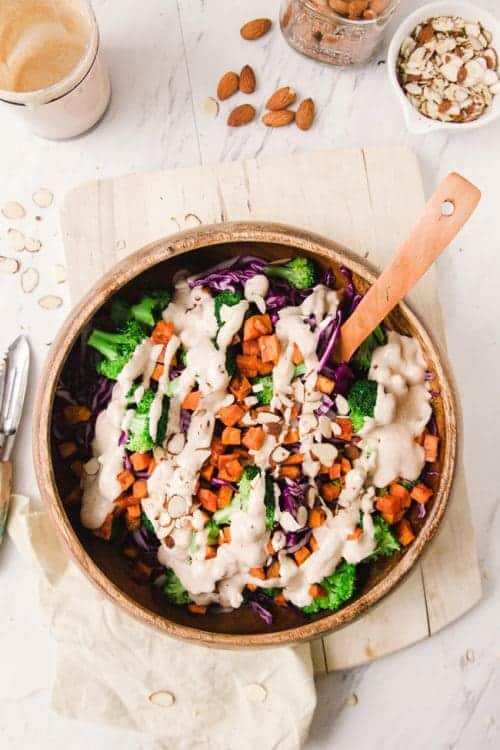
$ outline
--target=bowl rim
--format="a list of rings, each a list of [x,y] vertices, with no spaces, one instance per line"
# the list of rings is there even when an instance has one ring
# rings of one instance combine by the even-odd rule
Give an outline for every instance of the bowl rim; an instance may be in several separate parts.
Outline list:
[[[36,476],[43,502],[70,555],[86,576],[98,589],[135,618],[167,635],[196,644],[225,648],[239,648],[287,645],[307,641],[326,635],[351,622],[382,599],[408,574],[439,526],[448,501],[456,463],[457,423],[456,402],[446,357],[432,339],[425,327],[405,303],[400,304],[400,309],[432,355],[442,394],[445,411],[446,436],[442,475],[435,502],[426,522],[425,533],[420,533],[402,558],[386,576],[358,599],[345,607],[322,618],[279,631],[253,634],[235,634],[207,631],[174,622],[140,604],[111,581],[86,552],[70,522],[57,489],[51,455],[50,428],[55,387],[69,351],[85,326],[109,298],[129,282],[157,264],[196,249],[227,243],[263,242],[281,245],[297,251],[316,253],[323,258],[330,256],[333,263],[347,263],[352,270],[372,284],[376,277],[367,263],[339,244],[320,235],[288,225],[255,221],[206,225],[186,230],[148,244],[125,258],[99,279],[69,313],[50,349],[39,382],[35,403],[33,427],[33,454]]]
[[[470,13],[492,31],[496,47],[500,52],[500,19],[484,8],[476,6],[466,0],[435,0],[425,5],[421,6],[405,17],[393,34],[387,53],[387,72],[390,84],[400,103],[408,129],[411,133],[422,135],[436,131],[452,131],[456,133],[480,128],[490,124],[500,118],[500,94],[496,95],[497,101],[493,101],[486,113],[473,122],[465,123],[449,123],[430,119],[419,113],[411,103],[399,83],[396,66],[399,53],[403,40],[424,19],[438,15],[448,15],[454,11],[441,9],[453,7],[461,15]]]

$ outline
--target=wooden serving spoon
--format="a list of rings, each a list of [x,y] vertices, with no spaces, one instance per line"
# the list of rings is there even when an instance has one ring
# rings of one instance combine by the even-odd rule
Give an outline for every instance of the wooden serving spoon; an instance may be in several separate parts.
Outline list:
[[[338,362],[348,362],[359,346],[420,279],[454,238],[473,213],[481,197],[479,189],[457,173],[451,173],[444,179],[430,199],[420,217],[390,263],[367,292],[354,312],[341,328],[339,341],[334,353],[334,359]]]

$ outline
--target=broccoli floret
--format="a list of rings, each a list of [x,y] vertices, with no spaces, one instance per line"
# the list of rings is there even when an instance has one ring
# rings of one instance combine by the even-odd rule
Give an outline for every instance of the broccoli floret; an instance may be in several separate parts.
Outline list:
[[[373,417],[374,414],[377,396],[378,382],[364,379],[354,383],[349,392],[348,397],[348,402],[350,410],[349,415],[352,422],[354,431],[358,432],[363,428],[365,417]]]
[[[260,468],[254,465],[248,465],[244,470],[243,474],[238,484],[238,492],[234,495],[230,504],[224,508],[219,509],[213,514],[212,519],[217,525],[228,524],[234,512],[238,510],[242,510],[247,511],[252,488],[252,482],[254,478],[260,474]]]
[[[130,305],[122,299],[116,299],[112,301],[110,309],[110,317],[112,321],[116,327],[122,327],[131,319]]]
[[[352,358],[351,363],[357,370],[363,373],[368,373],[370,368],[373,351],[378,347],[384,344],[386,339],[385,334],[382,328],[378,326],[359,347]]]
[[[231,377],[235,375],[237,369],[235,352],[233,348],[231,348],[226,351],[225,363],[225,367],[227,372]]]
[[[275,502],[274,483],[271,475],[266,472],[265,485],[265,497],[266,519],[266,530],[270,530],[273,528],[275,520],[275,509],[276,505]]]
[[[151,436],[149,426],[149,418],[151,407],[155,394],[150,390],[146,390],[137,406],[136,410],[130,424],[127,443],[126,445],[127,449],[133,452],[145,453],[154,447],[154,442]]]
[[[269,276],[283,278],[293,286],[298,289],[307,289],[315,285],[317,275],[315,266],[310,259],[302,257],[297,257],[282,266],[278,265],[268,265],[263,271]]]
[[[375,540],[377,544],[376,549],[368,559],[371,561],[375,561],[381,557],[389,557],[395,552],[400,550],[400,545],[387,522],[380,515],[376,514],[373,518]]]
[[[185,367],[186,365],[187,367],[187,350],[183,348],[181,348],[179,352],[178,357],[179,363]]]
[[[356,580],[356,566],[343,561],[336,569],[333,574],[323,579],[320,585],[326,591],[325,596],[315,598],[311,604],[302,609],[307,614],[313,614],[323,610],[337,610],[347,601],[353,596]]]
[[[273,598],[282,590],[276,587],[272,588],[273,587],[269,588],[259,588],[259,591],[268,596],[272,598]]]
[[[221,317],[221,309],[223,305],[229,306],[233,306],[239,303],[242,299],[242,293],[239,291],[231,292],[233,291],[226,290],[216,295],[214,299],[214,310],[216,319],[219,327],[225,324]]]
[[[166,580],[163,589],[163,593],[170,603],[177,605],[182,605],[189,604],[191,600],[188,593],[175,573],[172,569],[167,569],[166,574]]]
[[[296,378],[301,376],[305,374],[306,372],[306,366],[305,362],[295,365],[294,370],[293,377]]]
[[[87,341],[88,345],[100,352],[104,358],[97,364],[96,368],[98,373],[110,379],[116,380],[119,374],[123,368],[131,358],[136,348],[146,336],[144,329],[135,321],[130,321],[119,331],[115,333],[106,332],[98,329],[94,329]]]
[[[154,291],[147,294],[136,304],[132,306],[130,311],[133,318],[140,323],[148,327],[153,328],[158,320],[160,319],[163,311],[168,305],[171,298],[171,294],[169,290],[162,290],[160,291]]]
[[[252,385],[263,386],[253,393],[253,394],[258,400],[261,405],[269,405],[273,397],[273,378],[270,374],[253,378],[251,380]]]
[[[155,533],[153,525],[147,516],[144,512],[141,512],[141,523],[149,532],[154,533]]]

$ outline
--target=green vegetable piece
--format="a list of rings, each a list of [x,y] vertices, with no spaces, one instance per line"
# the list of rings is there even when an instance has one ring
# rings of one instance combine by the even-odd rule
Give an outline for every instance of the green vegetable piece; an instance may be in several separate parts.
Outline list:
[[[374,561],[382,557],[390,557],[395,552],[400,551],[400,545],[397,539],[393,533],[388,523],[378,514],[373,515],[374,532],[377,545],[375,550],[367,560]]]
[[[94,329],[88,339],[87,344],[101,353],[104,358],[97,364],[96,369],[98,373],[115,381],[124,367],[131,358],[136,348],[146,336],[144,329],[135,321],[130,321],[119,331],[115,333],[106,332],[98,329]]]
[[[354,595],[356,579],[356,566],[343,561],[337,568],[333,574],[323,579],[320,585],[326,592],[325,596],[314,599],[312,603],[302,609],[307,614],[313,614],[325,610],[337,610]]]
[[[315,265],[310,259],[303,257],[297,257],[283,265],[269,265],[263,270],[268,276],[282,278],[289,282],[293,286],[298,289],[307,289],[315,286],[317,274]]]
[[[301,376],[305,374],[306,372],[306,366],[305,362],[295,365],[294,370],[293,377],[296,378]]]
[[[273,397],[273,379],[272,375],[265,375],[252,378],[251,381],[252,385],[262,385],[262,389],[252,394],[258,399],[258,400],[261,405],[269,405]]]
[[[359,347],[353,356],[351,363],[356,369],[362,373],[368,373],[370,368],[373,351],[378,347],[385,344],[386,338],[385,334],[382,328],[378,326]]]
[[[205,528],[207,529],[208,533],[208,539],[207,541],[209,545],[215,545],[217,544],[220,531],[220,527],[215,521],[212,517],[208,523]]]
[[[161,291],[154,291],[147,294],[135,305],[131,307],[130,313],[135,320],[147,327],[153,328],[162,315],[163,310],[168,306],[171,298],[171,294],[169,290],[163,290]]]
[[[214,312],[219,328],[225,324],[221,317],[221,310],[222,306],[233,306],[239,303],[243,297],[242,293],[239,291],[234,292],[227,290],[216,295],[214,299]]]
[[[237,368],[236,361],[236,357],[235,353],[234,348],[230,348],[226,350],[225,365],[226,369],[228,373],[231,377],[236,373]]]
[[[275,514],[276,506],[275,501],[274,484],[272,476],[268,473],[266,473],[265,482],[265,497],[266,519],[266,530],[272,530],[275,522]]]
[[[358,432],[363,428],[365,417],[373,417],[374,414],[377,396],[378,383],[375,381],[364,379],[355,382],[351,388],[348,395],[348,403],[350,408],[349,417],[353,424],[354,432]]]
[[[164,594],[170,603],[177,605],[184,605],[189,604],[191,600],[188,593],[175,573],[172,569],[167,569],[166,574],[166,580],[163,587]]]
[[[173,397],[177,393],[180,382],[180,376],[177,376],[179,377],[173,379],[168,382],[166,389],[166,394],[169,398]]]
[[[227,507],[219,509],[213,514],[212,519],[217,525],[229,524],[234,511],[241,510],[247,511],[252,488],[252,480],[260,474],[260,468],[254,465],[248,465],[244,470],[244,472],[238,484],[238,491],[233,497],[231,502]]]
[[[110,309],[110,317],[112,321],[116,327],[122,327],[131,319],[130,305],[123,300],[118,298],[112,301]]]
[[[144,512],[141,512],[141,522],[144,527],[151,533],[155,533],[153,525],[147,516]]]
[[[272,587],[268,588],[259,588],[259,591],[268,596],[272,598],[278,594],[281,590],[280,588],[274,587],[275,588]]]

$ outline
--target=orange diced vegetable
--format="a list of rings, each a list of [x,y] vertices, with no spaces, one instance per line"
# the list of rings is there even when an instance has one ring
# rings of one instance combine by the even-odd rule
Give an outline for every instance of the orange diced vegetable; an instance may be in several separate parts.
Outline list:
[[[404,518],[398,523],[396,530],[397,537],[399,541],[403,546],[407,546],[415,539],[415,535],[413,531],[409,521]]]
[[[205,549],[205,559],[212,559],[216,557],[217,553],[217,551],[216,546],[212,545],[207,545]]]
[[[258,344],[261,358],[263,362],[271,362],[275,364],[278,362],[281,348],[279,340],[276,334],[272,334],[259,337]]]
[[[165,360],[166,348],[166,346],[163,346],[156,360],[157,364],[164,364]],[[175,355],[172,359],[172,365],[178,364],[177,363],[177,359]]]
[[[260,359],[257,359],[257,369],[259,375],[267,375],[272,373],[274,366],[274,362],[264,362]]]
[[[193,390],[186,395],[182,403],[182,408],[187,410],[194,411],[199,407],[201,399],[201,392],[198,390]]]
[[[300,465],[304,460],[304,454],[298,452],[296,453],[291,453],[285,460],[282,465],[287,466],[291,466]]]
[[[219,456],[218,469],[219,467],[218,478],[230,482],[237,482],[241,479],[243,472],[243,466],[234,454],[228,454]]]
[[[322,485],[321,491],[321,495],[325,501],[330,502],[337,500],[340,494],[340,488],[335,484],[331,482],[327,482]]]
[[[242,354],[236,356],[236,365],[239,372],[242,376],[249,378],[255,378],[258,374],[258,358],[254,355],[246,355]]]
[[[77,450],[77,446],[75,442],[69,441],[59,443],[58,448],[58,452],[62,459],[66,459],[71,457],[76,454]]]
[[[148,491],[147,482],[144,480],[136,480],[133,485],[133,495],[138,499],[142,499],[148,496]]]
[[[121,494],[114,502],[115,509],[119,511],[125,510],[127,508],[131,506],[138,506],[138,498],[132,495],[128,494]]]
[[[257,339],[252,340],[243,341],[242,346],[242,351],[244,355],[256,356],[257,357],[259,356],[260,352],[259,344]]]
[[[151,334],[151,338],[154,344],[162,344],[167,345],[174,333],[174,324],[170,321],[160,320],[156,325]]]
[[[200,474],[201,478],[202,478],[208,482],[212,479],[215,468],[213,464],[211,463],[206,463],[202,468],[200,472]]]
[[[230,487],[226,485],[219,488],[218,492],[217,507],[220,508],[227,507],[231,502],[234,490]]]
[[[310,539],[309,544],[309,546],[311,550],[312,553],[316,552],[319,548],[318,542],[317,541],[313,535]]]
[[[280,592],[274,596],[274,602],[277,606],[286,607],[287,605],[287,601],[284,595]]]
[[[292,358],[292,362],[294,365],[298,365],[302,363],[304,360],[304,358],[301,351],[299,347],[294,343],[293,347]]]
[[[222,422],[226,427],[232,427],[237,424],[244,414],[244,410],[237,404],[232,404],[228,406],[221,408],[217,414],[217,416]],[[224,443],[224,440],[221,441]]]
[[[391,525],[399,521],[403,517],[404,511],[400,499],[392,495],[388,494],[378,498],[376,502],[376,507],[381,513],[384,519],[388,523]]]
[[[326,520],[326,515],[325,511],[321,508],[314,508],[309,511],[308,525],[312,528],[317,528],[324,524]]]
[[[210,447],[211,453],[210,462],[216,464],[218,463],[218,459],[220,455],[224,452],[224,446],[221,439],[219,437],[215,436],[212,440]]]
[[[198,498],[202,506],[207,510],[214,513],[217,509],[217,501],[218,499],[217,494],[208,489],[200,488],[198,491]]]
[[[340,479],[342,472],[342,468],[340,463],[336,462],[330,467],[329,472],[330,479]]]
[[[318,584],[314,584],[309,587],[308,593],[313,599],[318,598],[325,596],[327,594],[326,593],[325,589]]]
[[[159,364],[157,363],[151,375],[151,379],[155,381],[159,381],[165,369],[163,364]]]
[[[254,339],[258,339],[261,335],[271,334],[273,330],[272,322],[270,316],[266,313],[261,315],[254,315],[247,318],[244,323],[243,340],[246,341]]]
[[[410,492],[402,485],[397,482],[393,482],[389,488],[389,493],[394,496],[399,498],[401,501],[402,507],[406,509],[411,505],[411,501]]]
[[[350,541],[354,541],[360,538],[363,534],[363,530],[361,527],[357,527],[352,533],[347,536],[347,540]]]
[[[231,539],[231,531],[229,526],[224,526],[221,531],[222,541],[221,543],[230,543]]]
[[[229,388],[231,392],[235,397],[236,401],[242,401],[248,396],[252,393],[252,386],[248,379],[244,376],[236,376],[231,380]]]
[[[254,567],[249,569],[249,575],[255,578],[257,578],[261,580],[265,580],[266,579],[266,575],[264,569],[261,567]]]
[[[287,433],[284,439],[283,444],[286,445],[297,443],[298,443],[300,439],[299,436],[299,432],[297,428],[290,428]]]
[[[298,466],[282,466],[280,469],[280,477],[287,478],[295,480],[300,477],[301,471]]]
[[[273,546],[271,542],[272,541],[268,541],[266,545],[266,550],[268,554],[272,556],[273,555],[276,553],[276,550],[274,550]]]
[[[117,479],[120,485],[122,490],[125,491],[131,487],[134,483],[134,475],[128,470],[124,470],[117,475]]]
[[[265,433],[262,427],[250,427],[246,432],[243,437],[241,443],[249,450],[260,450],[264,443],[265,439]]]
[[[200,605],[192,603],[187,605],[188,610],[192,613],[195,614],[201,615],[205,615],[207,611],[207,606],[205,605]]]
[[[271,564],[267,570],[267,578],[278,578],[280,574],[280,565],[279,561],[275,560]]]
[[[258,587],[256,584],[248,583],[247,582],[246,587],[249,591],[254,592],[256,591]]]
[[[306,546],[301,548],[294,553],[294,557],[296,562],[299,566],[303,564],[308,557],[309,557],[311,553]]]
[[[234,427],[226,427],[222,433],[222,441],[224,445],[240,445],[241,441],[241,429]]]
[[[352,465],[350,461],[346,458],[342,456],[341,463],[341,473],[343,474],[347,474],[352,469]]]
[[[130,459],[133,469],[137,472],[145,470],[149,468],[151,457],[148,453],[133,453],[130,457]]]
[[[316,390],[328,395],[332,393],[335,387],[335,382],[329,378],[322,375],[318,375],[316,382]]]
[[[337,417],[336,422],[340,427],[342,431],[337,437],[342,440],[351,440],[353,433],[353,428],[351,420],[347,418]]]
[[[433,491],[424,484],[420,483],[415,486],[412,490],[410,495],[412,499],[421,504],[425,504],[429,501],[433,494]]]
[[[424,441],[423,445],[425,453],[425,460],[428,462],[435,462],[437,459],[438,453],[439,437],[428,433],[424,436]]]
[[[88,407],[84,406],[69,405],[64,408],[64,415],[67,422],[72,425],[88,421],[92,414],[91,410]]]

